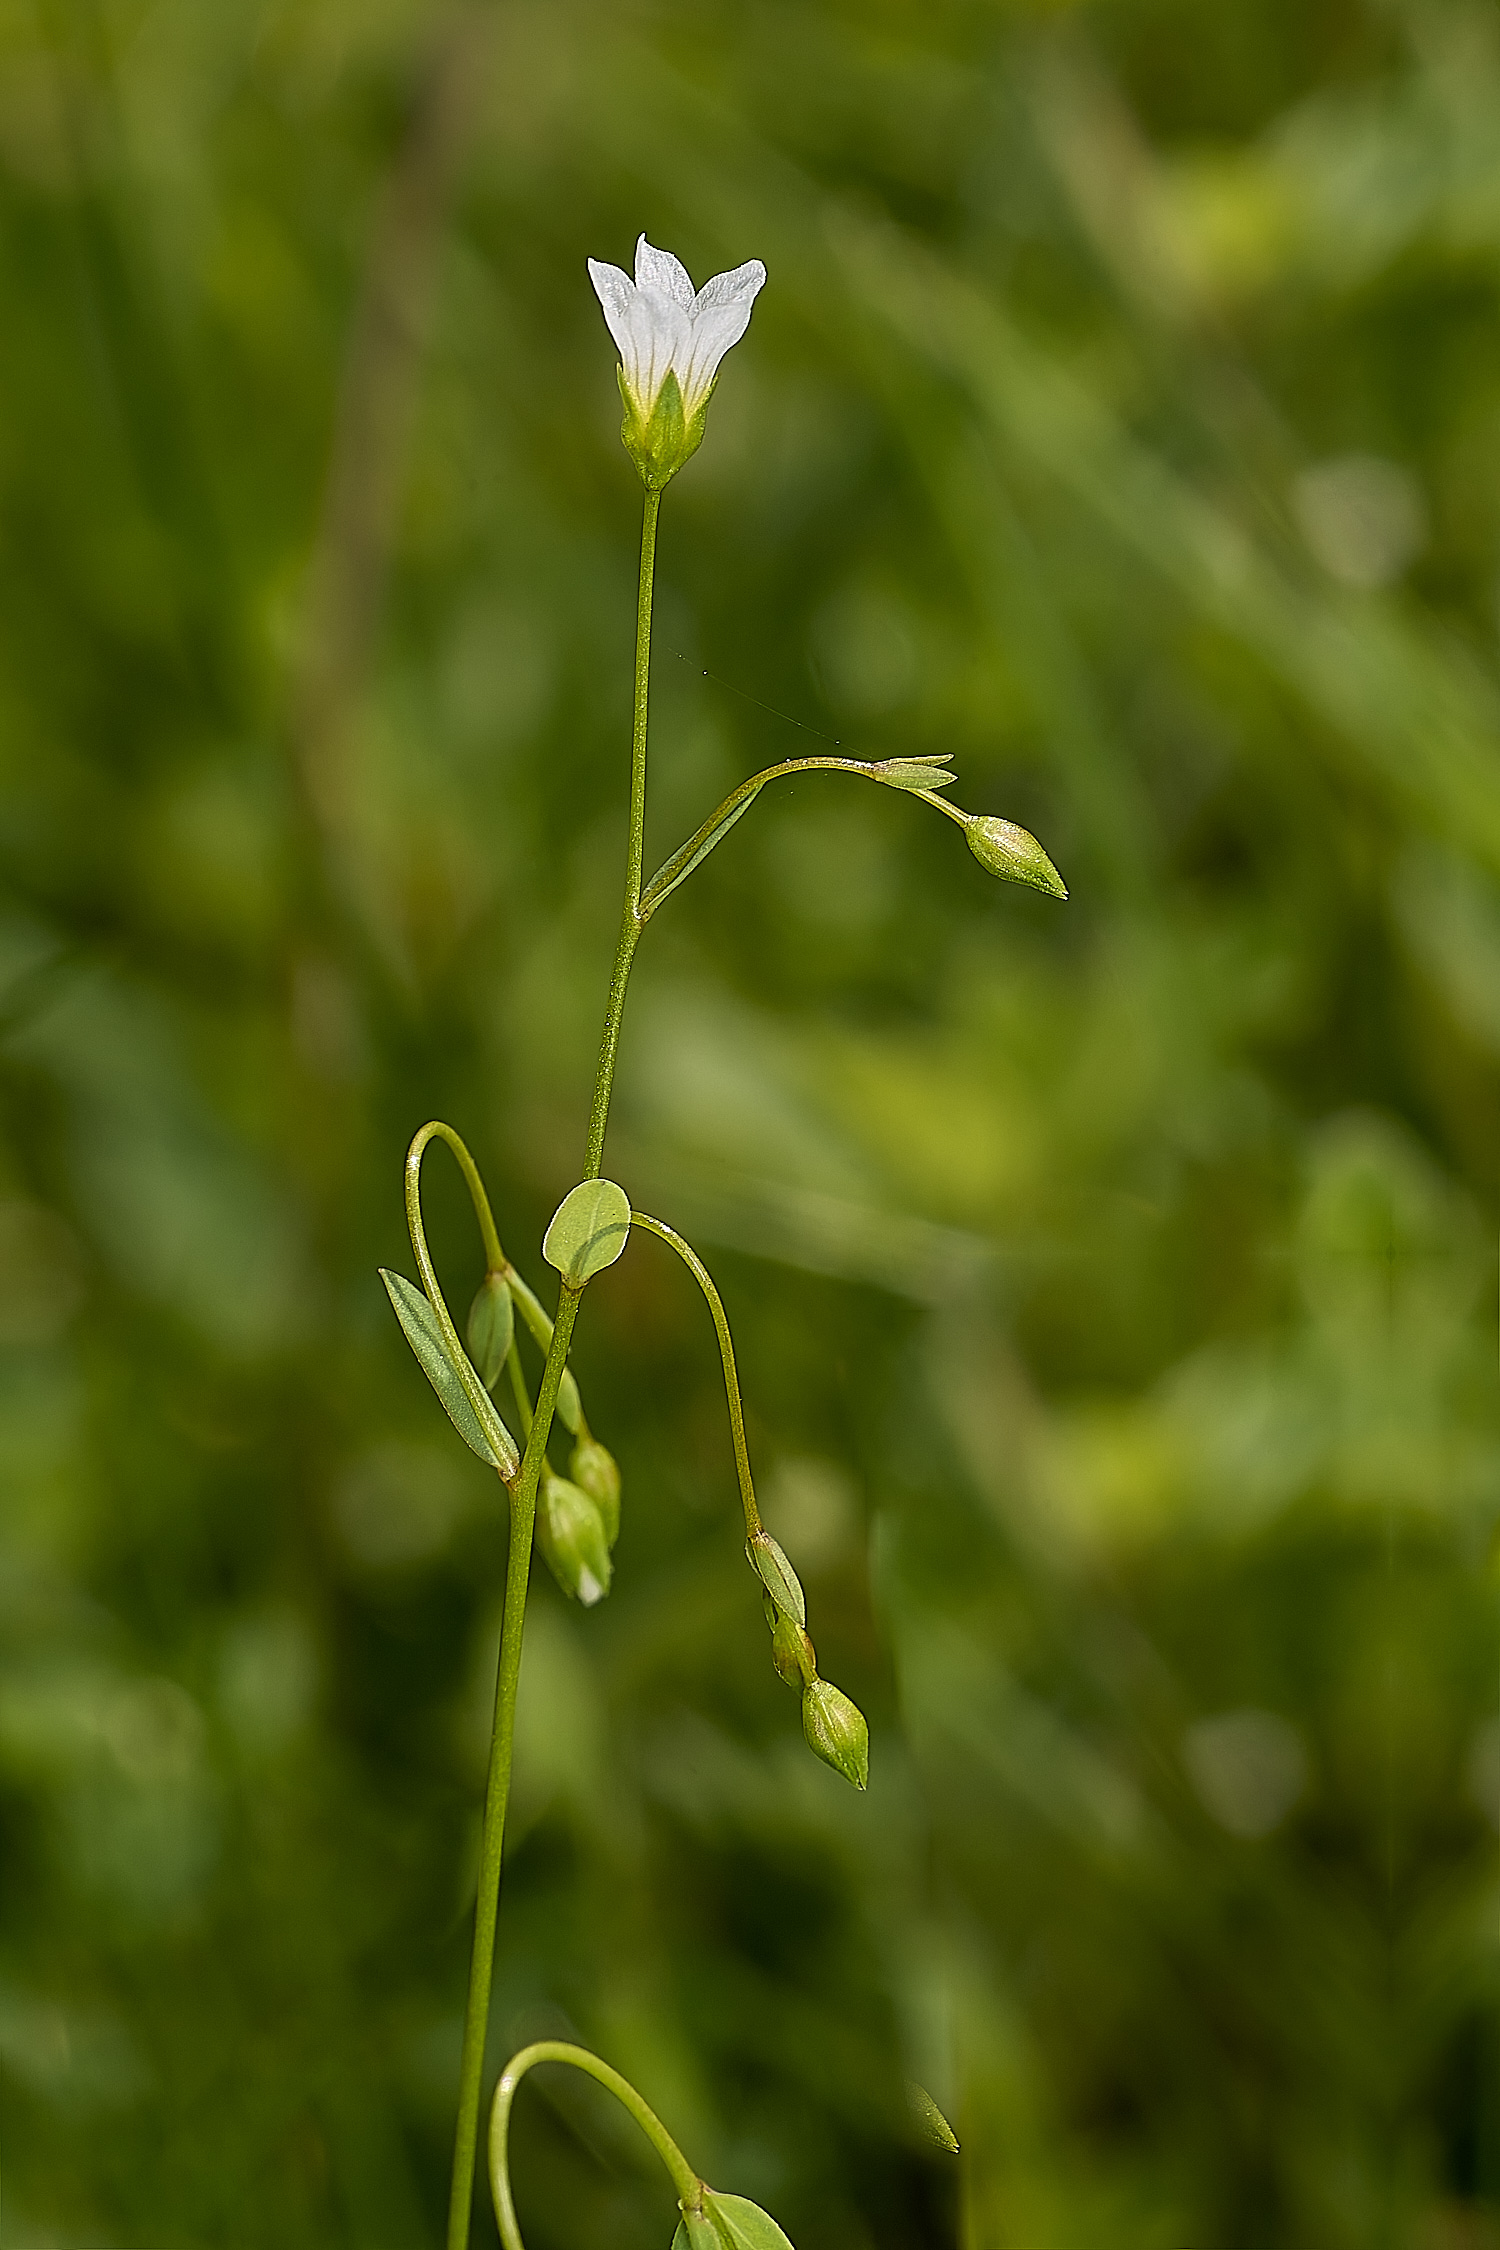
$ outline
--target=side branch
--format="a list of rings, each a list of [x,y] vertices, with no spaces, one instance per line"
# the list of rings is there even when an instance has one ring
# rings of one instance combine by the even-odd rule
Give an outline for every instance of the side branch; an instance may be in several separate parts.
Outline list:
[[[690,1245],[664,1222],[632,1209],[631,1224],[656,1235],[674,1249],[696,1279],[710,1309],[720,1347],[737,1472],[748,1537],[754,1539],[762,1527],[751,1475],[742,1406],[731,1333],[722,1300],[708,1271]]]
[[[765,770],[743,782],[658,870],[640,896],[639,915],[643,923],[719,844],[768,783],[788,774],[820,770],[844,772],[930,797],[931,790],[945,786],[954,778],[939,759],[862,761],[826,756],[815,756],[786,761]]]
[[[532,2044],[510,2060],[498,2083],[492,2108],[489,2141],[490,2176],[498,2226],[504,2250],[524,2250],[511,2192],[508,2158],[508,2132],[511,2107],[521,2079],[535,2064],[552,2061],[567,2064],[594,2078],[618,2099],[640,2128],[669,2173],[683,2212],[701,2213],[705,2188],[660,2120],[624,2077],[589,2051],[569,2043],[549,2041]]]

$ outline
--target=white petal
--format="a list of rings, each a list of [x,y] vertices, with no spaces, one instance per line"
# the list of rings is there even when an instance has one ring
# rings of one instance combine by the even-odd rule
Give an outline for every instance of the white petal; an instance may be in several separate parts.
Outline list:
[[[766,279],[766,268],[759,259],[746,262],[742,267],[713,276],[696,295],[692,308],[695,313],[742,298],[751,303]]]
[[[638,286],[650,286],[660,290],[672,298],[686,311],[692,311],[694,304],[694,291],[690,276],[683,265],[673,254],[654,248],[643,233],[636,244],[635,277]]]
[[[754,298],[763,283],[766,269],[757,260],[733,273],[718,276],[699,293],[686,353],[673,359],[683,394],[685,415],[690,419],[712,382],[723,356],[743,335],[749,321]]]
[[[608,329],[618,349],[626,383],[643,417],[649,418],[661,386],[675,358],[686,352],[689,333],[688,315],[676,301],[655,287],[638,288],[619,268],[589,260],[589,273],[604,312]]]
[[[629,322],[629,306],[635,294],[635,286],[623,270],[613,265],[588,259],[587,264],[590,279],[601,304],[611,336],[623,355]]]

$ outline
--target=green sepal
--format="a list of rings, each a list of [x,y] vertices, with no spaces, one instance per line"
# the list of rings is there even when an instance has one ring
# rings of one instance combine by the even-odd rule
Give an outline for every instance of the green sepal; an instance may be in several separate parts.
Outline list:
[[[774,1603],[802,1628],[806,1622],[806,1600],[800,1581],[779,1543],[765,1529],[760,1529],[747,1540],[745,1553]]]
[[[649,419],[644,419],[626,381],[623,366],[617,366],[617,379],[625,409],[620,438],[648,491],[660,492],[699,447],[705,433],[707,408],[715,385],[711,384],[690,421],[686,421],[680,386],[675,371],[669,371],[659,391]]]
[[[463,1362],[474,1382],[472,1395],[451,1356],[430,1301],[422,1291],[400,1273],[378,1269],[404,1333],[456,1431],[473,1452],[509,1482],[518,1474],[521,1453],[494,1407],[478,1375],[465,1356]]]
[[[578,1183],[562,1201],[549,1224],[543,1244],[543,1254],[569,1287],[578,1288],[621,1256],[630,1232],[631,1209],[628,1197],[616,1183],[598,1178]]]
[[[864,1717],[852,1700],[826,1680],[815,1678],[804,1689],[802,1711],[805,1741],[815,1754],[862,1792],[868,1785],[868,1729]]]
[[[514,1335],[514,1305],[509,1289],[500,1273],[486,1274],[474,1298],[467,1318],[466,1335],[470,1357],[486,1390],[492,1390],[504,1367]]]

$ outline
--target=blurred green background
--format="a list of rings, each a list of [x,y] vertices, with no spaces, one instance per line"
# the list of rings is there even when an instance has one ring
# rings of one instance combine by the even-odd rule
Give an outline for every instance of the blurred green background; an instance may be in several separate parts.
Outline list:
[[[822,1664],[871,1714],[872,1787],[861,1799],[805,1753],[744,1565],[712,1332],[682,1270],[646,1241],[589,1292],[574,1363],[627,1482],[615,1594],[587,1616],[535,1583],[492,2051],[568,2026],[635,2077],[712,2179],[769,2203],[801,2249],[1486,2250],[1500,2241],[1494,1532],[1500,1489],[1494,1278],[1500,1130],[1500,15],[1479,1],[513,0],[4,0],[0,18],[0,1002],[0,2171],[12,2250],[417,2250],[440,2239],[504,1533],[496,1486],[442,1422],[374,1276],[404,1266],[400,1158],[430,1114],[469,1137],[522,1265],[578,1166],[621,869],[638,498],[587,255],[626,264],[642,227],[703,277],[759,254],[771,277],[662,520],[649,867],[744,773],[812,746],[764,704],[867,754],[955,751],[960,803],[1033,826],[1073,887],[1068,906],[991,881],[923,806],[830,776],[779,785],[653,925],[633,986],[608,1168],[709,1258],[735,1321],[767,1514],[804,1574]],[[537,2074],[518,2105],[518,2194],[531,2250],[666,2245],[671,2195],[607,2102]],[[441,1151],[428,1168],[435,1249],[459,1303],[479,1272],[462,1190]],[[954,2116],[962,2162],[926,2157],[902,2124],[908,2074]]]

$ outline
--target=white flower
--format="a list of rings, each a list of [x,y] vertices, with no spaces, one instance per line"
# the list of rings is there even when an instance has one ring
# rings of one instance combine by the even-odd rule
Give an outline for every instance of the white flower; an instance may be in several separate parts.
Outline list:
[[[675,256],[651,246],[643,233],[637,244],[634,281],[620,268],[590,259],[589,274],[621,357],[620,382],[627,409],[625,441],[648,483],[665,482],[702,438],[702,418],[722,357],[746,330],[754,299],[767,276],[759,259],[717,276],[695,293],[688,271]],[[667,413],[675,434],[651,429],[659,406],[676,404],[662,395],[669,376],[675,377],[682,419]]]

